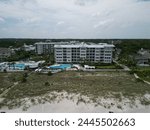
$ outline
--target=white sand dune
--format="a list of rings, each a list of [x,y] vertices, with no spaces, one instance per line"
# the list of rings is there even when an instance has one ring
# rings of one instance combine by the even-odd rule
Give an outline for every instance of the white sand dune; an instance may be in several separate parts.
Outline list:
[[[5,111],[3,112],[12,113],[107,113],[111,111],[111,112],[118,113],[150,113],[150,105],[148,106],[142,105],[141,106],[140,101],[136,100],[134,104],[131,104],[130,100],[126,99],[122,100],[121,102],[114,99],[100,99],[96,101],[99,103],[95,103],[91,102],[89,98],[81,96],[85,99],[85,102],[78,102],[79,96],[80,95],[74,95],[72,99],[64,98],[58,97],[63,94],[60,94],[59,94],[57,98],[53,101],[49,102],[45,102],[44,104],[35,103],[34,106],[29,100],[25,103],[30,107],[24,111],[22,106],[19,108],[9,110],[9,109],[5,107],[6,108],[1,109],[0,112]],[[66,93],[64,94],[65,96],[66,94]]]

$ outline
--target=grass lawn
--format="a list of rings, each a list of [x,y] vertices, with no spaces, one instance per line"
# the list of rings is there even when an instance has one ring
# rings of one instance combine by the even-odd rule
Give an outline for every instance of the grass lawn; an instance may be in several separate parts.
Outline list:
[[[123,68],[117,65],[109,65],[107,66],[96,66],[96,69],[121,69]]]

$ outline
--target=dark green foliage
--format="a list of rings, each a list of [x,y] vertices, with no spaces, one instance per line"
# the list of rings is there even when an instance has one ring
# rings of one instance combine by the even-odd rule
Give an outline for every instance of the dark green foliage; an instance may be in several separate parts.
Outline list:
[[[23,83],[27,82],[27,80],[24,76],[23,78],[22,76],[21,81]]]
[[[27,80],[28,74],[26,73],[24,73],[21,78],[21,82],[23,83],[27,82]]]
[[[45,82],[45,86],[50,86],[50,83],[49,82]]]
[[[6,48],[10,46],[14,47],[18,48],[16,47],[20,47],[25,44],[24,43],[28,44],[26,45],[34,44],[35,42],[44,41],[46,40],[42,39],[44,40],[40,39],[0,39],[0,47],[6,47]]]
[[[133,57],[135,56],[133,55],[137,54],[137,51],[141,49],[141,48],[150,50],[150,40],[146,39],[148,40],[140,39],[142,40],[134,40],[130,39],[132,40],[121,40],[123,41],[119,44],[116,44],[116,48],[122,49],[121,50],[121,54],[119,56],[119,60],[121,63],[126,65],[130,67],[136,66],[136,63]]]
[[[7,71],[8,70],[4,69],[4,73],[7,73]]]
[[[142,79],[138,78],[135,80],[138,82],[144,82]]]
[[[150,70],[138,70],[140,71],[137,70],[136,72],[138,76],[145,80],[150,81]]]
[[[131,40],[133,39],[129,40],[121,40],[123,41],[119,44],[116,44],[116,47],[121,49],[122,51],[121,55],[122,54],[125,54],[126,52],[126,55],[136,53],[139,49],[143,48],[146,49],[150,49],[150,40],[149,39],[145,40],[143,39],[139,40],[141,39],[137,40]]]
[[[129,71],[129,74],[134,74],[136,71],[132,69],[133,70]]]
[[[26,78],[28,77],[28,73],[26,72],[22,75]]]
[[[53,75],[51,71],[49,71],[48,74],[48,76],[52,76]]]
[[[24,60],[28,59],[32,56],[36,54],[33,52],[27,52],[22,50],[20,51],[16,51],[15,54],[8,58],[7,61],[11,62],[14,61]]]

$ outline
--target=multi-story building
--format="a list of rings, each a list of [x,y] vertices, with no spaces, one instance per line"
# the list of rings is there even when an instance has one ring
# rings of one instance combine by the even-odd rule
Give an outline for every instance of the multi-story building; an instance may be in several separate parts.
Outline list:
[[[68,42],[37,42],[39,43],[35,43],[35,49],[36,53],[40,55],[41,54],[50,54],[54,53],[54,45],[58,45],[61,44],[59,45],[64,44],[68,44]]]
[[[35,43],[35,49],[36,53],[40,55],[41,54],[47,54],[54,53],[54,43],[50,42],[37,42],[39,43]]]
[[[91,45],[83,44],[66,45],[56,45],[54,46],[55,50],[55,59],[56,63],[70,63],[87,62],[95,62],[108,63],[112,63],[112,59],[113,51],[115,46],[110,44],[105,43],[102,43],[98,44],[89,44]]]

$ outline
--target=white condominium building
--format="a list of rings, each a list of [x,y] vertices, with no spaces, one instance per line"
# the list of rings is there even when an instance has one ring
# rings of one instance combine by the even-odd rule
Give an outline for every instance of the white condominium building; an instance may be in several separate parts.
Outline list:
[[[89,44],[91,45],[85,44],[68,45],[54,45],[54,47],[55,59],[56,63],[70,63],[87,62],[95,62],[108,63],[112,63],[112,59],[113,51],[115,46],[111,44],[103,43],[99,43],[101,44]]]

